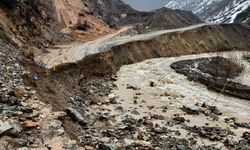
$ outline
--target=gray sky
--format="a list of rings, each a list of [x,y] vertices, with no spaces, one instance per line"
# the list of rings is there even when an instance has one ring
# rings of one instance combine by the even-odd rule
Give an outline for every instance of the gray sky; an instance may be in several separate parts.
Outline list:
[[[122,0],[125,2],[129,4],[134,8],[138,10],[147,11],[148,11],[160,8],[165,6],[169,0]]]

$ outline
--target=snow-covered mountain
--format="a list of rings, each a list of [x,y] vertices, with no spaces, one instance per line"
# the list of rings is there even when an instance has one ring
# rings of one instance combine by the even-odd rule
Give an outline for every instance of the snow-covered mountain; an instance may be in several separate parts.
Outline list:
[[[231,23],[235,21],[236,16],[247,9],[250,5],[250,0],[171,0],[167,3],[166,7],[174,9],[178,9],[191,11],[201,18],[203,20],[208,22],[225,23]]]

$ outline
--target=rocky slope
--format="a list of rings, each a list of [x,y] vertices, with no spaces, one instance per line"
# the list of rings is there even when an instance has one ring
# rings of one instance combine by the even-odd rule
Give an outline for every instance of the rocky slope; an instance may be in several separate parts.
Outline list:
[[[160,11],[149,13],[138,12],[119,0],[98,1],[96,0],[92,1],[88,0],[81,1],[79,0],[73,1],[61,0],[63,1],[56,0],[40,1],[42,0],[33,1],[35,0],[21,1],[12,0],[10,1],[1,1],[0,6],[1,27],[10,37],[8,38],[18,45],[26,45],[23,43],[27,42],[39,48],[46,48],[50,45],[52,45],[59,41],[64,41],[70,39],[77,40],[81,39],[86,41],[112,32],[112,30],[109,25],[125,25],[138,23],[142,23],[144,27],[148,26],[156,29],[159,28],[173,28],[198,23],[201,21],[190,13],[185,14],[184,12],[174,11]],[[153,18],[166,20],[168,24],[164,23],[161,25],[157,26],[146,20],[150,20]],[[177,24],[172,20],[178,20]],[[167,15],[173,16],[168,19]]]
[[[238,17],[235,18],[235,22],[237,23],[241,23],[239,22],[245,23],[249,25],[250,25],[250,8],[249,6],[246,10],[236,16]]]
[[[137,86],[114,82],[118,78],[114,75],[122,65],[134,63],[150,58],[185,55],[206,52],[213,52],[236,49],[240,51],[249,49],[250,29],[240,25],[229,25],[207,26],[186,31],[174,32],[145,40],[131,42],[111,47],[103,52],[87,56],[78,62],[59,66],[51,70],[47,70],[33,61],[33,49],[39,52],[48,52],[47,48],[62,42],[67,45],[74,41],[85,42],[118,30],[105,19],[109,18],[119,25],[119,21],[104,15],[100,12],[96,13],[92,11],[99,5],[105,7],[103,13],[109,12],[109,8],[121,8],[122,3],[117,3],[118,7],[113,3],[120,1],[60,0],[20,0],[2,0],[0,4],[0,120],[0,149],[43,149],[47,150],[66,149],[84,149],[88,150],[99,149],[185,149],[214,149],[213,139],[220,147],[237,148],[244,145],[247,150],[249,146],[249,118],[240,123],[230,115],[224,121],[215,119],[220,117],[221,113],[216,106],[197,104],[197,110],[185,107],[184,108],[174,107],[168,110],[172,105],[154,109],[156,99],[147,102],[140,98],[141,92]],[[155,12],[146,13],[150,19],[159,18],[174,20],[178,23],[171,25],[165,24],[161,25],[153,24],[151,29],[188,25],[189,20],[185,17],[194,16],[190,13],[186,14],[182,11],[173,11],[166,8]],[[200,124],[186,117],[185,113],[197,115],[199,119],[206,118],[206,124]],[[165,93],[171,100],[184,99],[185,94],[171,93]],[[116,95],[115,90],[121,92],[131,90],[126,100],[121,99]],[[122,25],[136,21],[136,17],[120,20]],[[141,117],[136,109],[144,106],[147,112]],[[158,92],[158,88],[154,82],[144,82]],[[135,11],[137,17],[143,17],[145,13]],[[180,136],[186,131],[190,138]],[[156,65],[150,68],[149,73],[155,71]],[[173,18],[163,15],[169,13],[173,13]],[[225,122],[226,126],[215,126]],[[159,115],[164,112],[172,115]],[[53,48],[61,50],[60,45]],[[205,140],[210,142],[198,143]],[[150,26],[152,22],[143,26]],[[174,110],[174,114],[170,114],[171,110]],[[231,136],[238,139],[227,138]],[[115,16],[120,16],[117,11]],[[106,3],[111,4],[107,8]],[[167,82],[163,84],[172,85]],[[190,83],[185,80],[185,84]],[[211,126],[206,125],[211,122]],[[163,120],[164,125],[160,124]]]
[[[15,42],[22,47],[27,44],[32,45],[41,49],[47,48],[49,45],[53,45],[61,41],[67,41],[70,39],[76,40],[77,38],[74,37],[76,31],[78,35],[84,34],[85,37],[92,38],[109,33],[112,31],[104,22],[96,18],[92,15],[88,15],[88,10],[84,4],[84,3],[79,0],[71,2],[64,0],[60,1],[56,0],[50,0],[46,1],[38,0],[18,1],[12,0],[10,1],[1,1],[0,10],[0,15],[1,19],[0,24],[6,34],[8,34],[10,39]]]
[[[194,0],[189,0],[185,1],[181,0],[170,1],[166,6],[166,7],[176,9],[186,10],[191,11],[198,16],[203,20],[208,22],[223,23],[233,23],[237,15],[247,9],[250,4],[249,0],[198,0],[200,1]]]
[[[138,29],[142,31],[146,30],[150,30],[176,28],[194,24],[199,23],[201,23],[201,20],[199,19],[194,15],[190,12],[182,11],[177,11],[169,9],[164,8],[157,10],[149,12],[144,12],[138,11],[132,8],[131,7],[120,0],[107,0],[91,1],[91,0],[88,2],[91,7],[90,6],[90,11],[98,17],[102,19],[107,23],[111,25],[125,25],[138,24]]]

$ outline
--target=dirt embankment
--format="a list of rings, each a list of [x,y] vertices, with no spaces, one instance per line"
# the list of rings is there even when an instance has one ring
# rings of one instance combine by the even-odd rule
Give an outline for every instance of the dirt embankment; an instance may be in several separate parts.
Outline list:
[[[138,41],[127,43],[122,45],[116,46],[105,52],[100,53],[87,56],[82,60],[78,62],[66,64],[59,66],[52,70],[52,72],[79,71],[78,77],[82,77],[86,78],[94,76],[102,76],[108,74],[115,73],[122,65],[134,63],[147,59],[162,57],[178,56],[182,55],[195,54],[209,52],[215,52],[233,50],[242,50],[249,51],[250,45],[250,30],[244,26],[234,24],[236,25],[223,25],[207,26],[195,29],[188,31],[172,33],[163,35],[149,40],[143,41]]]
[[[11,43],[14,43],[15,46],[24,47],[26,52],[30,53],[36,50],[39,52],[46,52],[47,48],[62,42],[68,42],[72,40],[75,40],[83,42],[90,41],[111,33],[117,29],[117,26],[128,25],[139,23],[140,25],[139,30],[145,30],[175,28],[202,22],[195,16],[189,12],[171,10],[167,9],[163,9],[151,12],[140,12],[133,9],[129,6],[125,4],[120,0],[108,0],[102,1],[98,0],[76,0],[72,1],[64,0],[46,0],[48,1],[38,0],[19,1],[15,0],[4,0],[0,2],[0,26],[6,35],[2,35]],[[30,52],[26,49],[31,49]],[[153,22],[160,22],[156,24]],[[45,51],[41,51],[42,48]]]
[[[68,43],[73,40],[78,40],[84,42],[98,38],[113,32],[115,30],[110,28],[107,24],[90,13],[86,5],[83,1],[79,0],[72,1],[62,0],[49,0],[45,1],[41,0],[37,0],[21,1],[12,0],[8,1],[0,1],[0,28],[2,29],[1,38],[2,38],[16,46],[20,47],[25,48],[24,53],[32,53],[29,55],[34,55],[38,53],[46,52],[47,48],[59,43],[66,42]]]

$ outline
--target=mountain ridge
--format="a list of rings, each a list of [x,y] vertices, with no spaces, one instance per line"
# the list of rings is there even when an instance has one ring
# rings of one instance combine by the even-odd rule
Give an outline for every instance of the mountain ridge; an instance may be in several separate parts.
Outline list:
[[[250,1],[246,0],[185,0],[183,3],[183,0],[172,0],[164,7],[175,9],[179,9],[184,10],[191,11],[203,20],[207,22],[224,23],[233,23],[237,15],[244,11],[245,10],[250,6]]]

